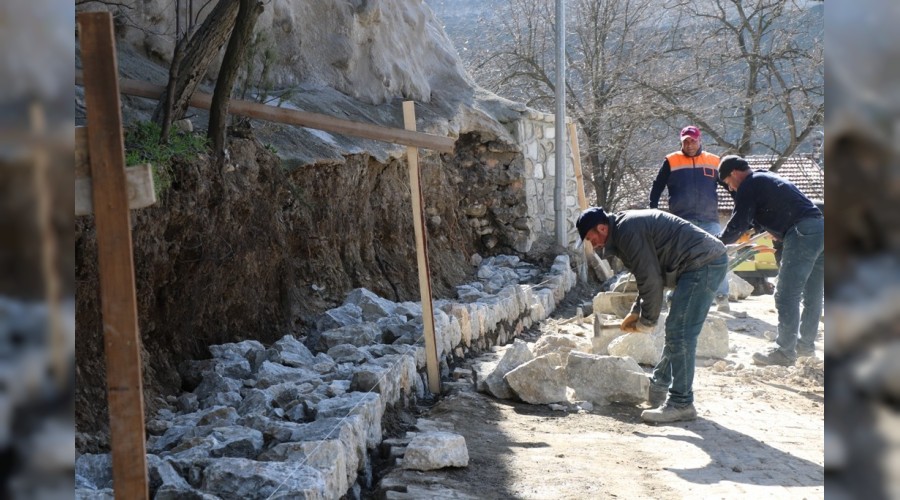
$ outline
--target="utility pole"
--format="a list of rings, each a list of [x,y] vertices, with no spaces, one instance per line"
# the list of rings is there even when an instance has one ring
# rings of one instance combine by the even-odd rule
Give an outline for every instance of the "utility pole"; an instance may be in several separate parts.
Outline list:
[[[565,121],[566,110],[565,93],[565,0],[556,0],[556,90],[555,94],[556,100],[555,129],[555,187],[554,192],[555,224],[557,243],[564,248],[568,246],[566,213],[565,208],[566,164],[566,144]]]

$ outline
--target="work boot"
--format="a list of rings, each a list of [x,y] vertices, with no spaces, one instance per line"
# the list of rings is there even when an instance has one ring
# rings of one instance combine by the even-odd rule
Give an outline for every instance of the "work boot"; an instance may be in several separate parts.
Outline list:
[[[667,402],[657,408],[644,410],[641,415],[641,419],[646,423],[667,423],[681,421],[693,420],[697,418],[697,413],[693,404],[689,404],[684,406],[679,407],[670,402]]]
[[[798,357],[815,357],[815,348],[811,347],[803,346],[798,344],[796,349]]]
[[[777,348],[773,348],[767,353],[754,353],[752,359],[755,364],[763,366],[775,365],[780,366],[794,366],[795,359],[789,357]]]
[[[668,388],[661,387],[651,383],[649,389],[649,394],[648,401],[652,408],[657,408],[663,404],[666,400],[668,393]]]
[[[717,295],[715,301],[717,307],[717,311],[720,312],[730,313],[729,299],[727,295]]]

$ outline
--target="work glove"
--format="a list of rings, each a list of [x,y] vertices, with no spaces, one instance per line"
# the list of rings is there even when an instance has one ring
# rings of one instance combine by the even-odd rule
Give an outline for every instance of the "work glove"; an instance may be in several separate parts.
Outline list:
[[[654,327],[643,324],[640,320],[639,314],[635,313],[631,313],[623,319],[620,328],[621,330],[628,333],[651,333]]]

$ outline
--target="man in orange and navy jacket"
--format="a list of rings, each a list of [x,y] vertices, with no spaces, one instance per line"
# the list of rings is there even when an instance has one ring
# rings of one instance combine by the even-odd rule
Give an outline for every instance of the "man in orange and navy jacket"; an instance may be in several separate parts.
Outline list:
[[[717,191],[718,178],[717,171],[720,158],[716,155],[703,151],[701,145],[701,133],[698,127],[690,125],[683,128],[680,133],[681,150],[667,155],[651,188],[648,207],[657,209],[662,191],[667,188],[669,195],[669,212],[692,223],[711,234],[716,235],[721,232],[718,216]],[[720,311],[729,311],[727,277],[717,289],[716,302]]]

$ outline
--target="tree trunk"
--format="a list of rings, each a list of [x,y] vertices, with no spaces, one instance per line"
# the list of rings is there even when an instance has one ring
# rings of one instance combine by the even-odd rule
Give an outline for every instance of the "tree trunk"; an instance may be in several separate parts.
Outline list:
[[[159,142],[162,144],[168,143],[168,137],[173,120],[171,120],[174,92],[177,81],[179,68],[184,55],[188,40],[186,36],[178,40],[175,47],[170,72],[169,79],[167,83],[167,90],[164,96],[162,112],[161,129]]]
[[[207,136],[218,163],[223,167],[226,142],[226,128],[229,103],[235,79],[244,56],[245,50],[253,34],[253,30],[257,20],[263,9],[263,3],[258,0],[239,0],[240,4],[239,12],[225,52],[217,80],[211,104]]]
[[[238,0],[221,0],[188,42],[184,55],[177,66],[173,65],[170,71],[175,81],[174,88],[163,93],[153,115],[153,121],[165,129],[173,122],[183,117],[191,97],[200,83],[209,65],[218,53],[233,28],[239,8]],[[171,103],[167,110],[167,103]],[[173,96],[169,97],[170,92]]]

